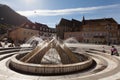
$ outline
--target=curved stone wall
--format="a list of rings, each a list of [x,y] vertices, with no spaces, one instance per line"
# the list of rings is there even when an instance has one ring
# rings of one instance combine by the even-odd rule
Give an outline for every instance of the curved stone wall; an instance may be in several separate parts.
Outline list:
[[[55,74],[68,73],[82,70],[87,68],[90,67],[93,61],[92,58],[88,57],[88,60],[87,60],[83,62],[76,63],[72,64],[68,64],[62,65],[64,64],[58,65],[46,65],[36,64],[26,63],[22,62],[15,58],[17,57],[20,58],[18,57],[20,56],[16,55],[14,56],[13,57],[10,61],[10,66],[11,66],[15,69],[20,71],[25,72],[36,74]]]

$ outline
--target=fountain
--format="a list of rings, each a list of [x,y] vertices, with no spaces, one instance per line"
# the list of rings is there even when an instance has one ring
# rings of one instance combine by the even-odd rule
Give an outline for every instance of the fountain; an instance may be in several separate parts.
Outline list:
[[[59,40],[58,40],[54,37],[53,39],[49,40],[45,40],[38,44],[31,52],[22,54],[17,54],[12,57],[9,63],[10,68],[12,68],[14,70],[26,73],[37,74],[58,74],[69,73],[78,71],[83,70],[90,67],[92,65],[93,61],[93,59],[85,55],[78,53],[72,52],[66,45],[63,41]]]
[[[78,41],[73,37],[71,37],[69,38],[65,40],[64,39],[64,43],[79,43],[79,41]]]
[[[24,48],[25,47],[35,47],[37,45],[34,43],[38,42],[38,44],[42,42],[43,41],[40,37],[34,36],[32,37],[27,41],[25,43],[19,46],[22,47]]]

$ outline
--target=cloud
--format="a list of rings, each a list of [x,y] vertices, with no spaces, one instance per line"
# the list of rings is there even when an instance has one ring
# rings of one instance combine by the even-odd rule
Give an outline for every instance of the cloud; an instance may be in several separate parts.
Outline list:
[[[85,13],[90,13],[92,11],[103,9],[108,9],[112,8],[117,7],[120,5],[118,4],[114,4],[116,5],[112,5],[100,6],[92,7],[78,8],[74,8],[66,9],[52,10],[38,10],[24,11],[16,11],[22,15],[29,17],[29,16],[33,16],[37,15],[42,16],[53,16],[64,15],[71,14],[82,13],[80,14]]]

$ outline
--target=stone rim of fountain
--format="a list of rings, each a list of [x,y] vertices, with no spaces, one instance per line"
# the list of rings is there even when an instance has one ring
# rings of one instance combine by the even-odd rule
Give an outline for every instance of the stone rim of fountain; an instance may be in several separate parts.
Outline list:
[[[57,74],[70,73],[80,71],[85,69],[91,66],[93,62],[93,59],[89,57],[88,60],[82,62],[71,64],[67,64],[61,65],[63,64],[55,65],[47,65],[39,64],[27,63],[20,61],[17,59],[16,60],[16,56],[19,54],[17,54],[13,56],[9,63],[9,66],[12,66],[13,69],[21,71],[26,73],[27,71],[27,73],[38,74],[44,74],[42,75],[47,74]]]

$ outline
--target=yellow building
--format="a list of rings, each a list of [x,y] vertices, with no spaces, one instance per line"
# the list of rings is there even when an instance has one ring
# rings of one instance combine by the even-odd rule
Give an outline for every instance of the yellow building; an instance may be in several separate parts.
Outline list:
[[[11,32],[10,33],[9,37],[15,42],[22,42],[26,41],[32,37],[33,36],[37,36],[39,33],[39,31],[37,30],[28,29],[20,27],[16,29]]]
[[[33,24],[35,23],[25,23],[20,26],[16,28],[10,32],[9,36],[14,42],[19,43],[17,42],[21,43],[25,42],[31,38],[31,37],[36,36],[43,36],[50,37],[50,36],[55,34],[55,29],[54,28],[50,28],[46,25],[38,23]]]

